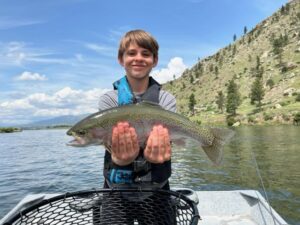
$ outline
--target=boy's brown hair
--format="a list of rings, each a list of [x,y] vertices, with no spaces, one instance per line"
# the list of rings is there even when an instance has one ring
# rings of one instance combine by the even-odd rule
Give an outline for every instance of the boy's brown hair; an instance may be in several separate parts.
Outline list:
[[[121,40],[120,43],[118,53],[118,59],[121,59],[124,53],[131,43],[135,43],[139,46],[148,50],[152,52],[154,59],[156,59],[158,58],[158,54],[159,46],[155,38],[149,33],[143,30],[133,30],[128,32],[127,32]]]

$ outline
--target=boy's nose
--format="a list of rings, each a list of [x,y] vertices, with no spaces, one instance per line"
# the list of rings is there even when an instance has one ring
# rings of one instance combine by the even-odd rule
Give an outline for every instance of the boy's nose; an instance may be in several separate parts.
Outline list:
[[[144,58],[142,54],[136,54],[135,60],[143,60],[143,58]]]

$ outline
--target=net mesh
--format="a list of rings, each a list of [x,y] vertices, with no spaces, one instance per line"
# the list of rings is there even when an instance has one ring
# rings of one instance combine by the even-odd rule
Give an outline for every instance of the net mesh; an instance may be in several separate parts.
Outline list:
[[[24,225],[27,224],[38,225],[45,224],[50,225],[75,224],[82,225],[87,224],[104,225],[147,224],[159,225],[174,224],[186,225],[197,224],[199,216],[195,203],[183,195],[173,191],[168,191],[160,190],[152,191],[138,190],[134,191],[130,190],[99,190],[94,191],[71,193],[64,195],[54,197],[40,202],[20,212],[4,224]]]

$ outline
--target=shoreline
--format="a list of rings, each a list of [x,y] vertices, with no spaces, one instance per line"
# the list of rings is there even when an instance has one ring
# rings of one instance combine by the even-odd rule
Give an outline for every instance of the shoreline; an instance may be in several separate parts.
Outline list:
[[[0,127],[0,133],[12,133],[17,132],[21,132],[24,130],[22,128],[14,127]]]

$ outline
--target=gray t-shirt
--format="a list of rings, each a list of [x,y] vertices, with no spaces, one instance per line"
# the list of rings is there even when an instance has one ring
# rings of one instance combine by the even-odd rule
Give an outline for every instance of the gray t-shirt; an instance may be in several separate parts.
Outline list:
[[[117,90],[111,90],[101,96],[99,102],[99,109],[100,111],[103,110],[118,106],[118,94]],[[163,108],[170,111],[175,112],[176,112],[176,100],[174,96],[168,92],[163,90],[160,90],[159,95],[159,105]],[[142,97],[142,94],[140,93],[134,93],[135,97],[138,99]]]

